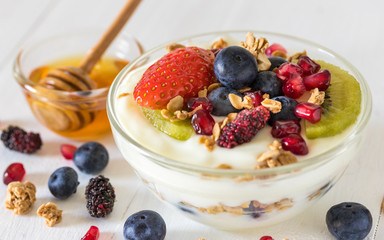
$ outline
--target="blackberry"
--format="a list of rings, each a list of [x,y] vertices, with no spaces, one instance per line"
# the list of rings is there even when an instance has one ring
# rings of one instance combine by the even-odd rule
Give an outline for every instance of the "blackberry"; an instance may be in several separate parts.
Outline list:
[[[9,126],[7,129],[3,130],[2,134],[1,135],[1,140],[7,148],[16,151],[23,153],[30,154],[35,152],[40,149],[42,145],[42,141],[39,134],[31,132],[27,132],[20,128],[16,126]]]
[[[250,142],[260,129],[264,127],[270,116],[269,111],[263,106],[259,106],[253,109],[246,109],[241,111],[236,118],[236,119],[226,125],[223,129],[218,140],[218,144],[220,147],[233,148],[243,143]]]
[[[85,193],[86,198],[87,202],[86,206],[91,216],[97,218],[104,217],[112,212],[114,204],[115,198],[115,192],[113,187],[109,181],[110,180],[102,175],[90,179],[89,183],[86,188]]]

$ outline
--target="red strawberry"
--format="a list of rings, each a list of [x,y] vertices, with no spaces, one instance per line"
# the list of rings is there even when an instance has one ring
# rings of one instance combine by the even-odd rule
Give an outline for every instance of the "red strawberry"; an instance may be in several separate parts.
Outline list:
[[[208,86],[216,81],[213,69],[214,55],[211,51],[196,47],[187,47],[185,48],[177,49],[173,52],[167,54],[149,67],[145,72],[135,88],[133,94],[136,101],[140,106],[153,109],[164,109],[169,101],[173,98],[179,95],[183,97],[185,101],[192,97],[196,97],[199,91]]]

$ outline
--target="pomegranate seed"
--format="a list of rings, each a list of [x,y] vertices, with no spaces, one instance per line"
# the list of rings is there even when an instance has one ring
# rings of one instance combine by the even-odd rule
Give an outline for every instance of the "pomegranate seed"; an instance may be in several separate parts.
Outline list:
[[[298,104],[295,106],[295,115],[299,118],[303,118],[314,124],[320,121],[321,120],[321,116],[322,110],[321,106],[311,103],[307,102],[303,102]]]
[[[325,69],[321,71],[305,77],[304,78],[303,80],[307,90],[311,90],[312,89],[317,88],[321,91],[324,91],[329,87],[331,79],[331,73],[326,69]]]
[[[212,131],[215,123],[215,121],[208,111],[207,111],[203,109],[196,111],[196,112],[192,117],[191,122],[192,126],[197,134],[204,135],[212,135]]]
[[[259,239],[261,240],[275,240],[270,236],[264,236]]]
[[[285,53],[286,54],[287,54],[287,50],[281,45],[276,43],[271,44],[265,51],[265,54],[270,57],[271,55],[272,57],[272,53],[276,51],[281,51]]]
[[[190,98],[187,103],[187,106],[190,111],[191,111],[200,106],[202,106],[202,109],[206,110],[210,113],[212,112],[213,108],[213,106],[210,100],[206,97],[201,97],[197,98]]]
[[[292,74],[284,84],[282,89],[285,96],[295,99],[296,99],[302,96],[306,90],[306,88],[300,75],[294,74]]]
[[[263,95],[261,91],[257,91],[251,92],[253,91],[248,91],[243,93],[245,97],[246,96],[249,96],[252,100],[254,107],[256,107],[262,104],[260,103],[264,100],[262,95]]]
[[[11,182],[18,181],[22,181],[22,180],[24,177],[26,172],[22,163],[13,163],[8,166],[3,175],[3,180],[4,184],[8,185]]]
[[[290,134],[300,134],[301,128],[299,121],[295,120],[285,120],[283,121],[275,121],[272,127],[271,133],[274,138],[282,138]]]
[[[68,160],[72,160],[73,158],[74,152],[76,151],[77,147],[74,146],[69,144],[62,144],[60,147],[61,154],[62,154],[64,158]]]
[[[300,56],[297,63],[303,70],[303,76],[307,76],[315,73],[319,71],[321,67],[321,66],[307,56]]]
[[[298,134],[290,134],[282,139],[281,141],[282,147],[283,149],[292,152],[293,154],[300,155],[305,155],[308,153],[308,149],[305,140]]]
[[[296,74],[301,76],[303,73],[303,69],[295,63],[287,62],[285,63],[284,63],[277,69],[276,74],[281,80],[286,81],[292,74]]]
[[[83,240],[98,240],[99,238],[99,229],[95,226],[91,226],[87,233],[80,239]]]

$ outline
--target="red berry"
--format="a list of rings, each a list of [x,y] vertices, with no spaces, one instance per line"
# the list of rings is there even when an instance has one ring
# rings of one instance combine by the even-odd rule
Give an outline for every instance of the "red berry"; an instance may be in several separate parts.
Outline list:
[[[307,90],[310,90],[318,87],[319,91],[324,91],[329,87],[331,79],[331,73],[326,69],[325,69],[321,71],[305,77],[304,78],[303,80]]]
[[[276,74],[281,80],[285,81],[293,74],[302,76],[301,75],[303,74],[303,70],[301,67],[294,63],[288,62],[284,62],[286,63],[281,64],[279,68],[277,69]]]
[[[184,47],[186,48],[181,48],[165,55],[148,68],[144,73],[141,79],[137,84],[133,93],[135,100],[140,106],[153,109],[164,109],[170,100],[177,96],[181,96],[186,100],[193,97],[197,97],[199,91],[208,86],[216,81],[213,69],[214,55],[212,51],[196,47]]]
[[[308,149],[305,140],[298,134],[290,134],[282,139],[281,141],[282,147],[283,149],[292,152],[293,154],[300,155],[305,155],[308,153]]]
[[[76,151],[77,147],[74,146],[69,144],[62,144],[60,147],[61,154],[62,154],[64,158],[68,160],[72,160],[73,158],[74,152]]]
[[[197,110],[193,115],[191,121],[192,126],[197,134],[204,135],[212,135],[212,131],[215,123],[215,121],[211,115],[210,116],[209,112],[203,109],[199,109],[201,110]]]
[[[83,240],[98,240],[99,238],[99,229],[95,226],[91,226],[87,233],[80,239]]]
[[[300,75],[294,74],[292,74],[284,84],[282,89],[285,96],[295,99],[296,99],[302,96],[306,90],[306,88]]]
[[[285,53],[286,55],[287,51],[282,45],[275,43],[274,43],[272,44],[265,50],[265,54],[269,57],[273,55],[271,54],[276,51],[281,51]]]
[[[11,182],[18,181],[22,181],[22,180],[26,173],[22,163],[13,163],[8,166],[3,175],[3,180],[4,184],[8,185]]]
[[[319,71],[321,67],[321,66],[307,56],[300,56],[297,63],[303,70],[303,75],[306,76],[313,74]]]
[[[212,112],[213,108],[212,102],[206,97],[201,97],[197,98],[190,98],[187,102],[187,106],[190,111],[191,111],[200,106],[202,106],[202,108],[210,113]]]
[[[270,236],[264,236],[259,239],[261,240],[275,240]]]
[[[261,105],[261,103],[264,99],[263,100],[263,95],[261,91],[246,91],[248,92],[243,92],[244,96],[249,96],[252,100],[254,107],[256,107],[260,105]]]
[[[297,104],[295,108],[295,115],[299,118],[303,118],[314,124],[320,121],[321,120],[321,116],[322,110],[321,106],[311,103],[307,102],[304,102]]]
[[[274,138],[282,138],[290,134],[300,134],[301,128],[299,121],[295,120],[282,120],[284,121],[277,120],[279,121],[275,121],[272,127],[271,133]]]

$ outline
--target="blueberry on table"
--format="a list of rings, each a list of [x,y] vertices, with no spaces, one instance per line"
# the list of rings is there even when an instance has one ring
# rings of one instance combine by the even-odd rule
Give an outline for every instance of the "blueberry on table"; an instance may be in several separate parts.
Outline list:
[[[56,198],[61,199],[66,199],[74,193],[76,193],[77,187],[79,184],[78,180],[78,176],[76,172],[73,168],[69,167],[61,167],[54,171],[51,175],[48,181],[48,186],[50,191]]]
[[[278,96],[271,99],[274,100],[281,102],[282,107],[280,112],[276,113],[271,113],[271,116],[268,122],[269,125],[272,126],[276,120],[295,120],[299,121],[300,120],[295,114],[295,108],[298,103],[297,101],[291,98],[284,96]]]
[[[235,90],[225,87],[220,87],[215,89],[208,94],[208,97],[211,102],[213,106],[212,115],[219,116],[225,116],[232,112],[238,112],[241,111],[235,108],[234,108],[229,99],[229,94],[234,94],[243,97],[242,94]]]
[[[257,63],[255,57],[246,49],[242,47],[236,46],[228,46],[230,47],[223,48],[217,55],[214,62],[214,72],[219,81],[225,86],[229,88],[236,89],[240,89],[245,87],[249,87],[256,79],[258,72]]]
[[[282,87],[283,85],[282,80],[278,78],[274,72],[270,71],[264,71],[259,73],[255,82],[253,83],[252,88],[254,90],[259,90],[263,93],[265,93],[269,94],[270,98],[283,95]]]
[[[157,212],[149,210],[144,210],[133,214],[126,221],[124,225],[123,231],[125,240],[164,240],[166,233],[166,225],[163,219]]]
[[[369,233],[372,227],[372,217],[370,211],[363,205],[358,203],[350,202],[344,202],[331,207],[328,211],[326,215],[326,222],[329,232],[339,240],[361,240],[365,238]]]
[[[73,158],[74,163],[78,168],[82,172],[89,174],[96,174],[100,172],[105,168],[108,163],[109,157],[107,150],[104,146],[97,142],[87,142],[78,148],[75,152]]]

